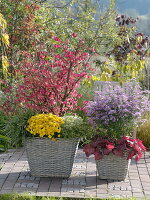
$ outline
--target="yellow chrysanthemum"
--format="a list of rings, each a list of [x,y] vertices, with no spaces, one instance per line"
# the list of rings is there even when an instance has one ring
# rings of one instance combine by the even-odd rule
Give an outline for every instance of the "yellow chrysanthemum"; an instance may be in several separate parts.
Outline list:
[[[38,114],[34,116],[31,117],[28,121],[28,125],[26,129],[29,132],[34,135],[39,135],[41,137],[47,136],[47,137],[52,139],[55,140],[55,133],[60,133],[60,132],[61,128],[60,127],[64,122],[62,118],[57,116],[50,113],[51,114]],[[60,134],[59,135],[58,137],[60,137]]]

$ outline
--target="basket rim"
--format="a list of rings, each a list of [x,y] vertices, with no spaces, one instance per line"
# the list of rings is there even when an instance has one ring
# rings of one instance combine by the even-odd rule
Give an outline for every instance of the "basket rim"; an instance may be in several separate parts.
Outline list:
[[[38,140],[36,139],[45,140],[49,140],[54,142],[56,141],[54,141],[50,138],[46,137],[28,137],[24,140]],[[56,142],[59,141],[63,140],[61,141],[68,140],[66,141],[75,140],[80,140],[80,138],[57,138],[56,137],[57,141]]]

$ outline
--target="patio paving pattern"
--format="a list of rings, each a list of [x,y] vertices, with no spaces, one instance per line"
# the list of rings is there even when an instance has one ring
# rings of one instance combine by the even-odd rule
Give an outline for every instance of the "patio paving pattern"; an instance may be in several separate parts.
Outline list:
[[[26,193],[35,195],[39,196],[78,197],[95,197],[99,198],[116,197],[136,197],[140,199],[145,197],[150,198],[150,152],[146,152],[140,161],[139,160],[137,164],[134,160],[132,160],[127,178],[123,181],[102,180],[98,179],[94,157],[87,158],[81,149],[78,150],[75,159],[71,176],[69,179],[51,178],[40,178],[31,176],[29,169],[26,155],[26,151],[22,148],[10,150],[4,153],[0,154],[0,194],[9,193]]]

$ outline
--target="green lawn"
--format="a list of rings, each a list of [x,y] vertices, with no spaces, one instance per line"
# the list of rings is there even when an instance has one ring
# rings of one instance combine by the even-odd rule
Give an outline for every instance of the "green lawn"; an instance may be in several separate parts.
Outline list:
[[[0,200],[83,200],[83,198],[72,198],[64,197],[58,198],[60,197],[56,198],[58,197],[44,197],[34,196],[28,195],[22,194],[24,195],[14,194],[3,194],[1,195],[0,196]],[[136,200],[136,198],[127,198],[129,199],[123,198],[111,198],[111,200]],[[85,200],[98,200],[93,198],[90,198],[88,199],[87,197]],[[108,199],[104,199],[102,200],[106,200]]]

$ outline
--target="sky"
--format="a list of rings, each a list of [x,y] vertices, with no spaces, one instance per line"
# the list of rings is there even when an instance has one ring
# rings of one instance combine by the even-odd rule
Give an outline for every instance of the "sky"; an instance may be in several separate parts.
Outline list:
[[[138,28],[139,31],[142,32],[147,33],[145,34],[150,35],[150,0],[116,0],[116,9],[117,9],[119,13],[123,14],[127,14],[127,15],[135,18],[138,17],[139,19],[137,24]],[[109,0],[100,0],[98,1],[105,5],[108,5]]]
[[[148,35],[150,35],[150,0],[116,0],[116,7],[119,12],[119,13],[123,13],[128,14],[128,15],[136,18],[137,16],[139,19],[137,25],[140,32],[143,32],[147,34]]]
[[[116,0],[118,8],[120,9],[118,10],[124,11],[132,9],[137,10],[135,11],[141,15],[147,15],[150,11],[150,0]]]

